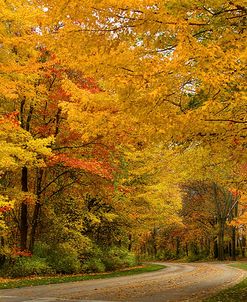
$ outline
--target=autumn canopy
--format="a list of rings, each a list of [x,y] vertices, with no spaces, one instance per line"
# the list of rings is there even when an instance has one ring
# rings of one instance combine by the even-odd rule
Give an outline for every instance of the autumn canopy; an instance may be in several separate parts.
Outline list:
[[[207,0],[120,1],[108,0],[82,1],[0,0],[0,230],[0,262],[4,264],[11,257],[41,250],[40,246],[77,253],[76,259],[82,263],[93,257],[90,253],[105,246],[124,248],[139,255],[173,251],[178,256],[198,249],[223,260],[226,246],[232,255],[238,240],[243,245],[246,224],[247,130],[245,77],[246,55],[246,18],[247,10],[245,1]]]

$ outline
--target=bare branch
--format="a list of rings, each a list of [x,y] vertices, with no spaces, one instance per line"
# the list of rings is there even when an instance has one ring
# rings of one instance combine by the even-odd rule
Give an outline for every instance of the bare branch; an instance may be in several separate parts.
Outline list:
[[[64,171],[61,173],[51,181],[44,187],[41,189],[40,194],[42,194],[42,192],[43,192],[52,184],[59,178],[65,174],[70,172],[72,170],[67,170],[65,171]]]
[[[204,121],[211,122],[226,122],[238,124],[247,124],[247,121],[241,120],[225,119],[207,119]]]

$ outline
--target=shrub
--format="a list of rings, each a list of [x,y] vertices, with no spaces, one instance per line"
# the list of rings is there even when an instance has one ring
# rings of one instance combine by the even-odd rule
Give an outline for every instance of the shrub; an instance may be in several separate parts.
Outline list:
[[[10,258],[11,260],[12,255],[11,250],[10,248],[3,246],[5,247],[1,247],[0,250],[0,267],[4,266],[5,262],[9,261]]]
[[[42,258],[46,258],[48,257],[50,248],[48,244],[40,241],[38,242],[36,242],[34,247],[33,254],[37,256],[38,257]]]
[[[49,266],[45,259],[40,258],[36,257],[17,257],[14,263],[10,264],[6,264],[3,269],[3,273],[5,276],[14,277],[23,277],[27,276],[36,275],[53,274],[54,270]]]
[[[106,251],[103,258],[103,263],[105,264],[106,270],[111,271],[119,269],[136,265],[137,261],[135,255],[129,252],[128,250],[116,247],[112,247],[111,249],[107,250]]]
[[[79,260],[77,251],[68,243],[60,243],[49,250],[49,254],[47,258],[47,260],[49,264],[52,268],[56,270],[57,273],[64,273],[62,274],[71,273],[76,273],[80,272],[81,265]]]
[[[198,254],[190,253],[188,253],[190,254],[182,259],[185,260],[187,262],[193,262],[202,260],[206,260],[209,259],[208,253],[206,252],[202,252]]]
[[[176,255],[172,250],[166,249],[167,250],[158,251],[157,256],[156,254],[156,259],[159,260],[167,260],[176,259]]]
[[[103,259],[104,254],[101,248],[95,244],[93,244],[87,249],[88,250],[81,255],[80,256],[81,262],[84,263],[88,260],[93,259]]]
[[[83,272],[90,273],[96,273],[96,272],[100,273],[105,272],[105,266],[103,262],[100,259],[92,258],[83,263],[82,267],[81,267]]]

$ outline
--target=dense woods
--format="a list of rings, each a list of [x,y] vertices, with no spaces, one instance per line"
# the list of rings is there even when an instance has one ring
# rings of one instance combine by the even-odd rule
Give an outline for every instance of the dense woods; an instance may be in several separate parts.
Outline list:
[[[214,0],[120,1],[84,1],[0,0],[0,197],[0,265],[2,274],[13,276],[39,274],[90,272],[112,270],[134,265],[142,259],[174,259],[183,258],[188,260],[237,258],[246,254],[246,225],[247,133],[245,76],[246,56],[246,18],[247,10],[245,1]]]

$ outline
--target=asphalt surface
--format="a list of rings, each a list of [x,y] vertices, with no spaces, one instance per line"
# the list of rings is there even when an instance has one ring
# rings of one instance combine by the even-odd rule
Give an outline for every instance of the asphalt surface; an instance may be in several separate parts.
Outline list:
[[[226,287],[231,286],[239,282],[247,275],[245,271],[230,267],[225,264],[213,263],[179,264],[172,263],[160,263],[168,267],[159,271],[130,276],[117,277],[108,279],[83,281],[30,287],[13,289],[0,290],[0,301],[5,302],[104,302],[121,301],[125,302],[129,301],[144,302],[192,301],[201,301],[201,299],[210,295]]]

